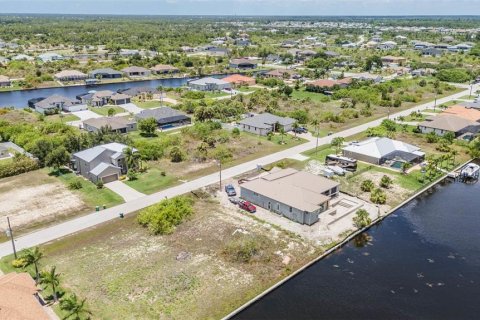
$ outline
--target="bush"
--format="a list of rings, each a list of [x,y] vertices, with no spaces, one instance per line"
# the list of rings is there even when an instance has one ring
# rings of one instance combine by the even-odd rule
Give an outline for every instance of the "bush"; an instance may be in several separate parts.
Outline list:
[[[35,170],[39,168],[39,164],[36,160],[26,157],[20,157],[19,159],[15,159],[15,161],[5,164],[0,164],[0,178],[9,177]]]
[[[439,136],[438,136],[433,132],[429,132],[429,133],[425,135],[426,139],[427,142],[430,143],[434,143],[438,142],[439,138]]]
[[[24,268],[26,266],[27,262],[25,258],[19,258],[11,261],[11,263],[12,267],[17,268]]]
[[[127,177],[129,181],[132,181],[137,180],[137,175],[134,171],[130,170],[127,173]]]
[[[175,146],[171,149],[170,153],[170,157],[172,162],[181,162],[183,161],[185,156],[184,154],[179,147]]]
[[[169,234],[173,232],[176,226],[180,224],[183,220],[193,214],[193,202],[191,199],[184,196],[180,196],[175,198],[163,200],[159,203],[143,210],[139,213],[137,219],[138,223],[145,227],[147,227],[150,233],[157,235],[158,234]]]
[[[471,77],[465,69],[444,69],[437,72],[436,76],[439,80],[449,82],[459,83],[463,83],[469,81]]]
[[[238,137],[240,134],[240,130],[238,128],[234,128],[232,131],[232,134],[234,137]]]
[[[104,186],[104,184],[102,180],[98,180],[96,184],[97,188],[98,189],[102,189]]]
[[[363,228],[371,224],[371,220],[369,216],[369,213],[364,209],[359,209],[358,211],[357,209],[356,215],[353,219],[354,224],[358,229]]]
[[[201,91],[186,91],[182,96],[183,98],[192,99],[204,99],[205,97],[205,93]]]
[[[68,188],[71,190],[77,190],[82,188],[83,187],[81,182],[80,179],[76,179],[72,181],[68,184]]]
[[[378,188],[372,191],[370,199],[373,203],[378,204],[385,204],[386,202],[387,197],[384,191]]]
[[[367,192],[371,192],[374,188],[375,187],[373,181],[371,180],[364,180],[361,185],[360,187],[362,191]]]
[[[380,186],[383,188],[389,188],[393,182],[391,178],[389,176],[385,175],[383,175],[382,179],[381,177]]]

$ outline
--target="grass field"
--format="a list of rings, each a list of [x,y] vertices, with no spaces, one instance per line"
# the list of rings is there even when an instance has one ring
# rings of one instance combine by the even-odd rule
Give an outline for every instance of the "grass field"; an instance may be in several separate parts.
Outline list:
[[[147,170],[147,172],[138,174],[137,180],[129,181],[124,181],[127,185],[142,193],[149,194],[153,193],[172,186],[178,183],[178,180],[173,176],[167,176],[162,174],[164,171],[154,167]]]
[[[161,106],[161,102],[159,101],[135,101],[134,103],[139,107],[145,109],[157,108]]]
[[[61,122],[65,123],[67,122],[80,120],[81,119],[72,114],[56,114],[54,115],[50,115],[45,117],[45,121],[48,122]]]
[[[89,110],[94,112],[100,115],[104,116],[108,116],[108,111],[109,109],[113,109],[115,114],[127,112],[126,110],[118,106],[105,106],[101,107],[90,107]]]

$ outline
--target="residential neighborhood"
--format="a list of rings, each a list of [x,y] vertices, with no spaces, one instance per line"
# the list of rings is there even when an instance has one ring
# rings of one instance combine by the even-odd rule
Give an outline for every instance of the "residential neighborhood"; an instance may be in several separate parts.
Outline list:
[[[238,2],[208,0],[181,5],[173,0],[159,9],[147,3],[109,5],[102,1],[58,15],[47,1],[39,12],[0,14],[0,319],[298,319],[319,318],[363,319],[384,318],[473,319],[478,313],[474,284],[480,281],[476,260],[479,220],[477,216],[480,169],[480,19],[473,15],[435,15],[451,1],[417,7],[418,15],[401,14],[409,7],[391,2],[372,5],[348,0],[341,4]],[[59,11],[76,6],[56,1]]]

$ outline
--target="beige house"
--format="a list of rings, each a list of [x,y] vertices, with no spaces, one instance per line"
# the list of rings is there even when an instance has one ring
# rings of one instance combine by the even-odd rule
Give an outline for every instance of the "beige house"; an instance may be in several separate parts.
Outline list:
[[[93,118],[83,121],[83,125],[84,129],[90,132],[95,132],[99,131],[103,127],[109,127],[112,131],[120,133],[126,133],[131,131],[135,131],[137,128],[137,124],[135,120],[132,120],[127,117],[102,117],[98,118]]]
[[[422,133],[428,133],[433,132],[437,135],[442,136],[448,132],[452,133],[457,137],[463,134],[468,132],[472,133],[476,133],[480,131],[480,123],[463,118],[457,115],[442,114],[426,120],[418,124],[418,128],[420,129]]]
[[[179,72],[179,69],[170,65],[167,65],[159,64],[151,68],[150,69],[153,74],[174,74]]]
[[[87,79],[87,75],[77,70],[64,70],[54,75],[55,80],[60,81],[78,81]]]
[[[146,77],[150,75],[151,73],[152,72],[148,69],[142,67],[134,66],[130,66],[132,67],[128,67],[121,70],[126,76],[131,77]]]
[[[0,76],[0,87],[7,87],[11,86],[11,81],[8,77],[1,75]]]

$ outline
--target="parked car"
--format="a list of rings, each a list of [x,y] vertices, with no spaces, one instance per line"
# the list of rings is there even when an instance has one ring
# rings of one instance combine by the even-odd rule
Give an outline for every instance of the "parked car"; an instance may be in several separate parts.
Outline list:
[[[237,204],[241,203],[240,202],[240,199],[235,197],[230,197],[228,198],[231,203],[236,205]]]
[[[328,132],[327,136],[328,134],[328,136],[333,135],[333,132]]]
[[[238,195],[236,193],[235,187],[234,189],[233,185],[229,184],[225,186],[225,191],[229,197],[234,196]]]
[[[308,129],[304,127],[297,127],[299,128],[294,128],[293,131],[298,134],[307,133],[308,133]]]
[[[239,203],[239,207],[242,209],[247,211],[251,213],[255,213],[256,211],[256,207],[254,205],[247,201],[242,201]]]

